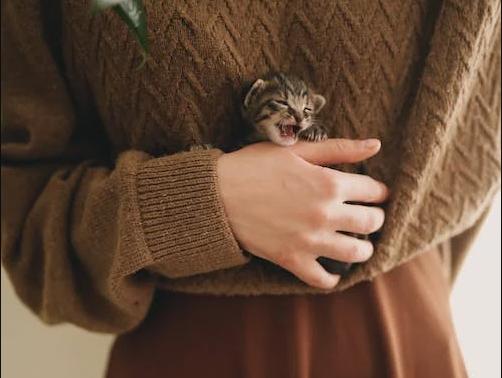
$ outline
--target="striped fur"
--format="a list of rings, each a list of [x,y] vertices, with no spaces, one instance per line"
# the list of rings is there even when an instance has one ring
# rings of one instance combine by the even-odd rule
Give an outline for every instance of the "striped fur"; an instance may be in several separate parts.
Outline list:
[[[280,145],[287,146],[293,145],[300,139],[312,141],[319,141],[327,139],[327,134],[324,128],[316,122],[316,116],[325,103],[324,97],[313,92],[304,81],[294,76],[280,73],[270,75],[265,78],[256,80],[250,88],[246,90],[242,103],[242,113],[245,121],[251,125],[252,132],[248,139],[252,142],[264,141],[268,140]]]

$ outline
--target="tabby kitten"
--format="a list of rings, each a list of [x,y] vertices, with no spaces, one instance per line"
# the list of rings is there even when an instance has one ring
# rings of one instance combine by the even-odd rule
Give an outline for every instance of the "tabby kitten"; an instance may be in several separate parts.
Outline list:
[[[249,143],[269,140],[279,145],[290,146],[296,143],[299,139],[318,142],[328,138],[326,131],[316,120],[316,116],[326,103],[325,97],[315,93],[307,86],[305,82],[293,76],[279,73],[272,74],[265,78],[256,80],[249,89],[245,91],[241,107],[243,118],[251,126],[247,141]]]
[[[324,128],[318,121],[316,117],[327,101],[322,95],[314,93],[305,82],[294,76],[279,73],[272,74],[265,78],[256,80],[249,89],[245,89],[241,106],[242,115],[250,128],[246,142],[251,143],[263,141],[270,141],[282,146],[290,146],[295,144],[299,139],[315,142],[326,140],[328,135]],[[344,275],[349,272],[353,264],[338,261],[320,256],[317,260],[329,273]],[[361,235],[346,233],[351,236],[362,238],[368,238]]]

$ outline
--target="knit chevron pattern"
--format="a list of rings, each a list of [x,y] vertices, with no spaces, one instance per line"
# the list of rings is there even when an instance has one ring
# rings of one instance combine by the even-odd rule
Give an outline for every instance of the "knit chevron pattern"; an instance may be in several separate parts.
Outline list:
[[[434,21],[435,10],[423,0],[402,2],[388,1],[368,2],[338,1],[287,1],[207,1],[146,2],[149,15],[152,56],[143,72],[130,70],[142,58],[126,30],[112,14],[104,18],[94,18],[82,27],[81,19],[87,15],[85,6],[77,7],[69,0],[67,7],[70,14],[68,40],[69,57],[79,63],[71,68],[94,72],[96,65],[104,67],[99,77],[90,78],[91,85],[97,94],[100,114],[106,127],[112,128],[119,149],[137,147],[161,154],[178,151],[193,143],[210,142],[223,148],[231,143],[236,129],[235,106],[240,89],[245,83],[270,70],[281,70],[295,73],[311,83],[328,99],[329,108],[324,112],[333,136],[359,137],[372,136],[387,138],[385,145],[399,145],[401,125],[397,121],[405,105],[407,94],[414,89],[421,67],[417,57],[425,56],[428,30]],[[81,78],[81,71],[74,75]]]
[[[442,2],[422,0],[335,1],[195,0],[160,2],[152,0],[145,2],[148,13],[151,56],[144,70],[134,71],[141,58],[136,45],[120,22],[111,15],[103,19],[89,16],[84,7],[67,0],[64,11],[69,15],[65,46],[70,67],[70,80],[77,92],[84,91],[82,76],[95,96],[99,115],[118,151],[134,148],[160,155],[186,150],[191,144],[210,143],[225,150],[241,132],[236,109],[240,88],[246,83],[271,70],[291,72],[310,82],[328,101],[323,113],[331,136],[355,138],[376,137],[382,139],[383,151],[368,163],[370,175],[391,185],[394,195],[375,258],[348,279],[347,285],[387,270],[435,244],[445,241],[472,226],[489,204],[500,183],[500,2],[493,0],[446,0]],[[244,269],[252,280],[255,270],[274,269],[253,263]],[[211,276],[193,279],[205,282]]]
[[[473,226],[487,208],[500,185],[500,65],[500,3],[490,2],[445,1],[431,42],[432,50],[425,67],[416,101],[412,108],[407,130],[408,135],[403,142],[406,149],[401,161],[397,188],[402,189],[400,201],[394,203],[389,215],[402,223],[388,232],[381,248],[391,251],[393,245],[399,245],[401,249],[409,251],[421,251],[448,240]],[[406,261],[409,257],[394,253],[393,261]],[[452,251],[460,255],[466,251]]]

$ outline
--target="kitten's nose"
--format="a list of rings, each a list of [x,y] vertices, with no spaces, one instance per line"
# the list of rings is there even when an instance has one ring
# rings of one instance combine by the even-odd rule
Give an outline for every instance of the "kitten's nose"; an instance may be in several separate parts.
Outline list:
[[[303,119],[301,115],[297,114],[295,114],[294,117],[295,121],[299,124]]]

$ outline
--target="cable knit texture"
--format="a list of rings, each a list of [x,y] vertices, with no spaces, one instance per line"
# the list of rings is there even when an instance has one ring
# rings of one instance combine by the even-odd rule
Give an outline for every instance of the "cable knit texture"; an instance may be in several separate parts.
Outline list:
[[[238,118],[239,91],[244,84],[274,69],[294,73],[312,84],[328,101],[322,113],[331,137],[361,138],[378,137],[384,149],[367,163],[369,174],[391,186],[392,194],[382,235],[373,257],[340,283],[338,291],[387,271],[438,244],[447,242],[454,275],[500,185],[500,0],[285,0],[194,0],[172,1],[145,0],[151,56],[143,69],[136,69],[142,59],[137,43],[113,12],[98,15],[90,12],[88,1],[54,0],[45,2],[4,0],[2,7],[2,261],[21,299],[47,323],[71,322],[95,331],[122,332],[136,326],[147,314],[155,289],[160,287],[183,292],[230,295],[318,293],[275,265],[243,256],[228,224],[218,192],[215,167],[218,156],[233,145],[242,132]],[[214,150],[189,150],[192,145],[210,143]]]

